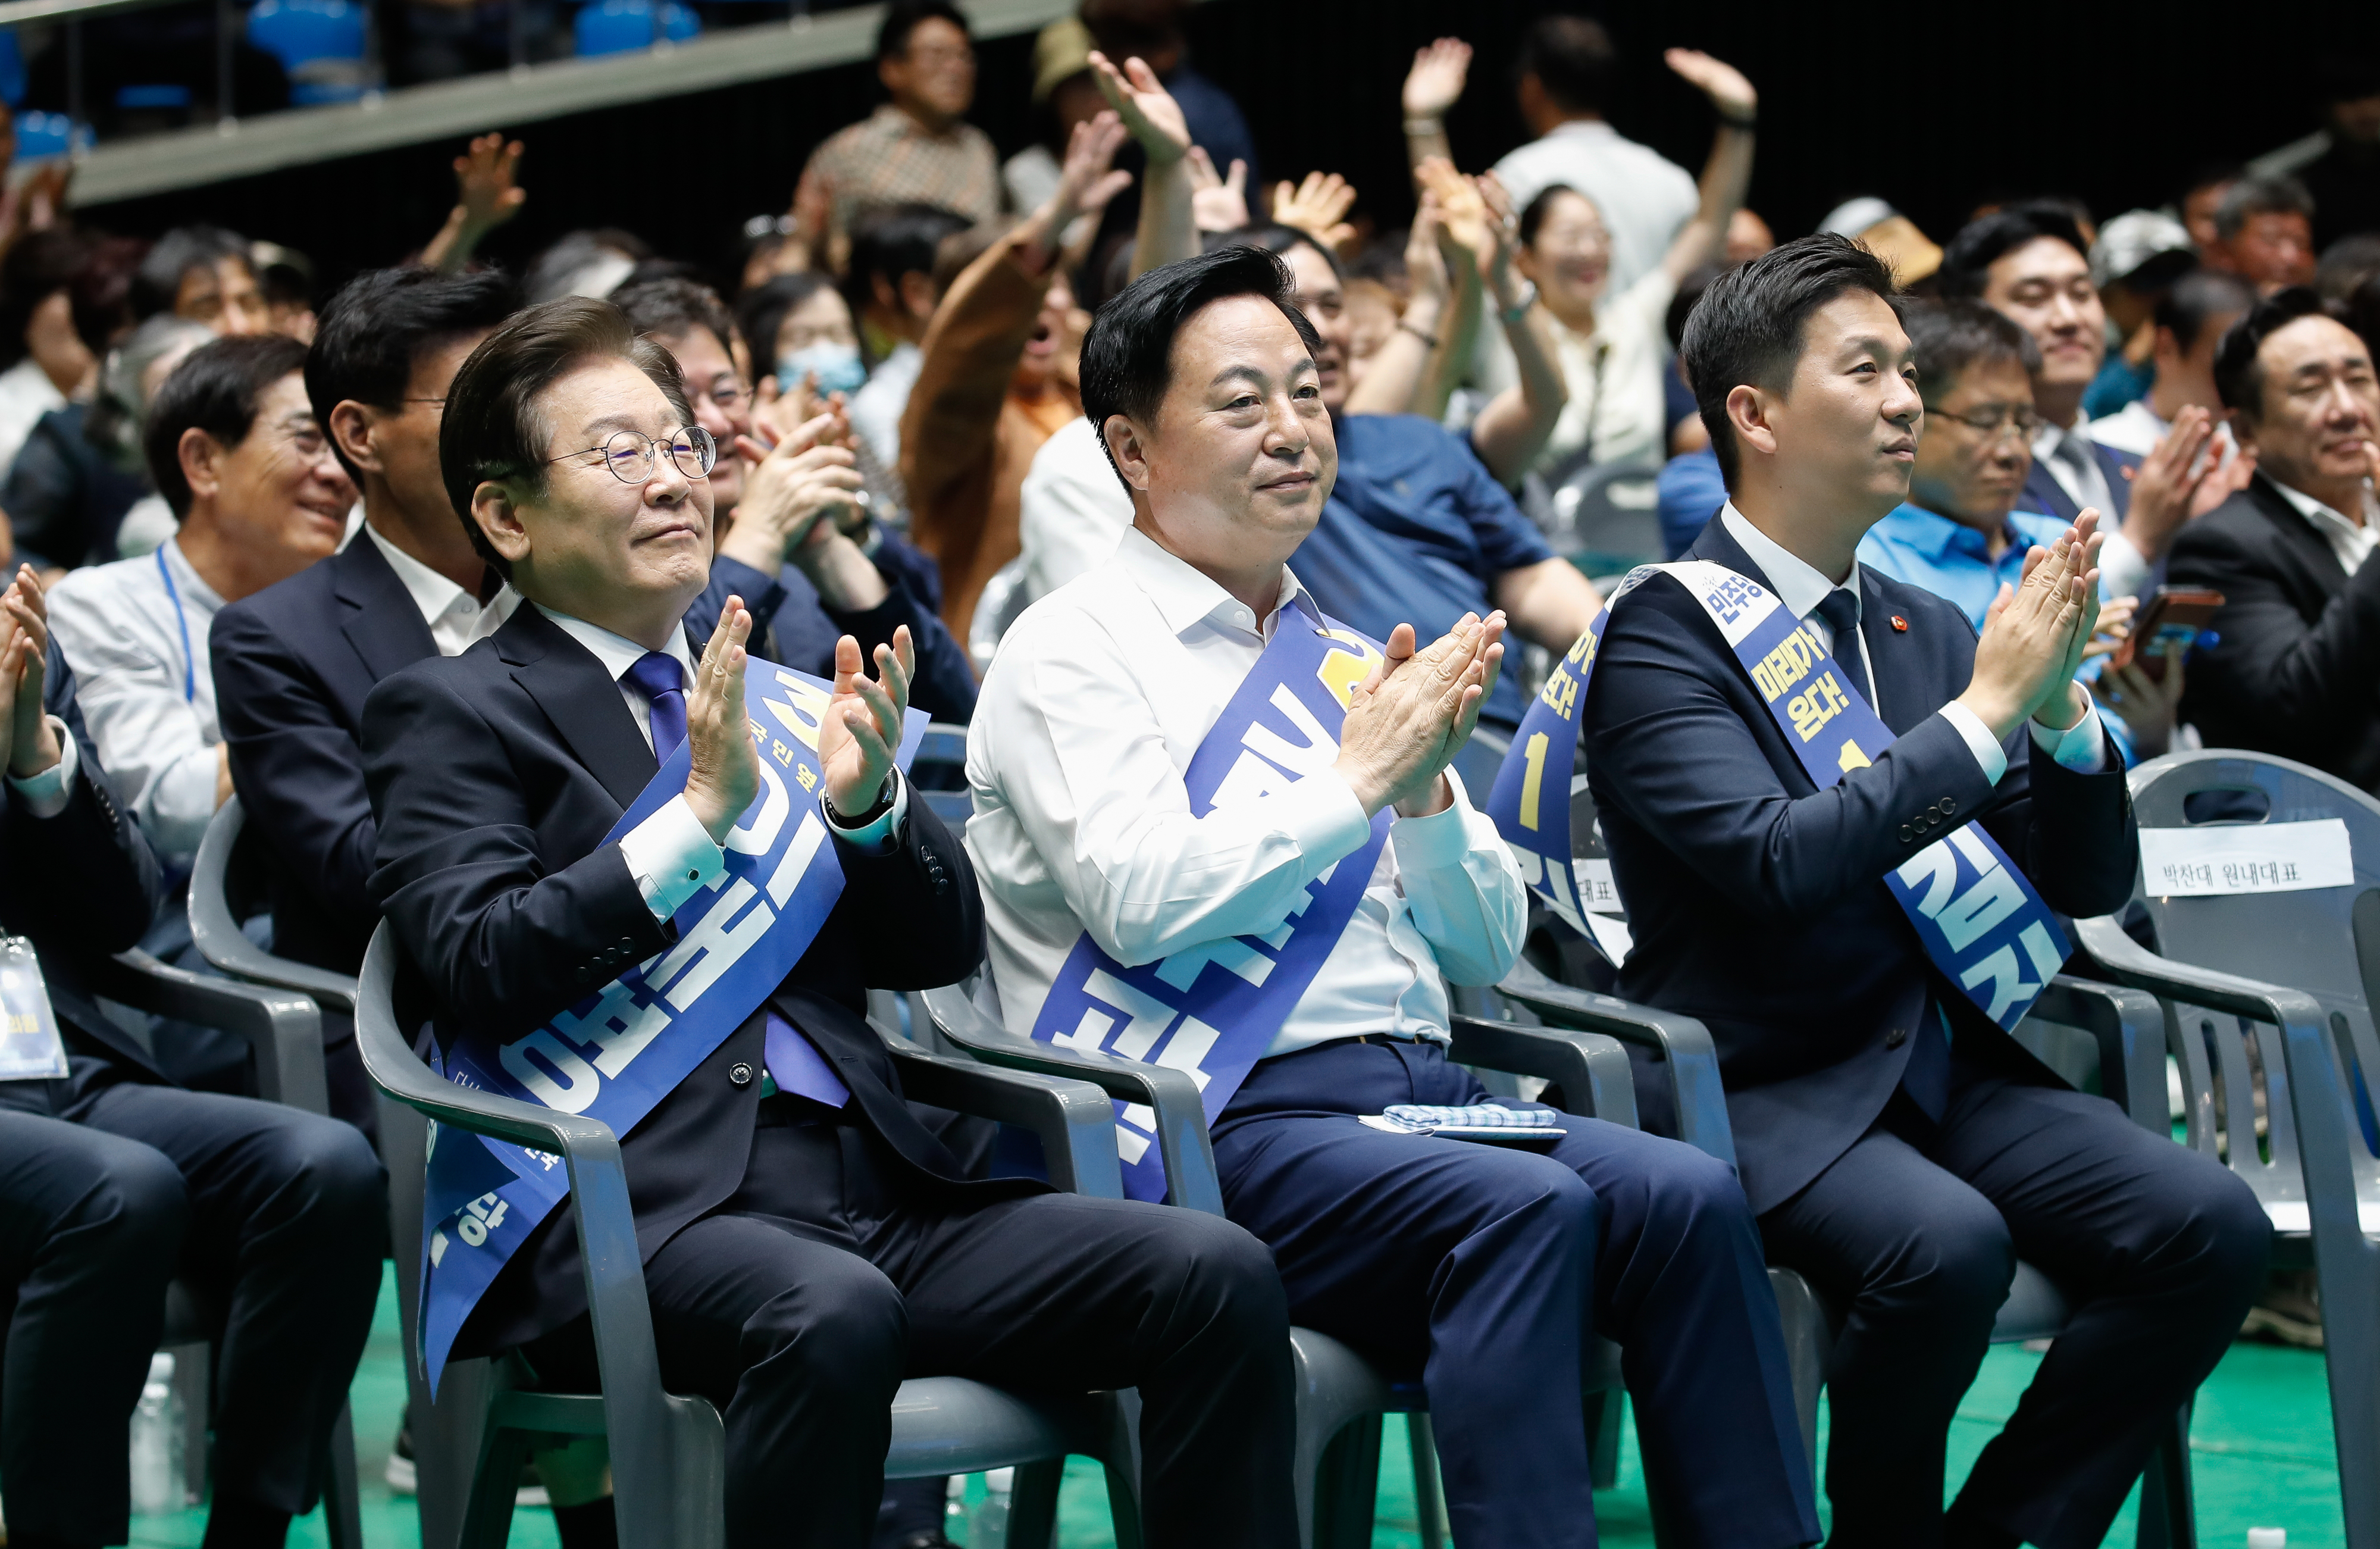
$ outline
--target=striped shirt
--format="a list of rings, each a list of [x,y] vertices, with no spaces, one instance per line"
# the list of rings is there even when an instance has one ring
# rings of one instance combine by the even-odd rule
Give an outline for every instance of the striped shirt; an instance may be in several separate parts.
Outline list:
[[[832,193],[831,230],[838,250],[856,219],[876,208],[912,201],[942,207],[980,223],[1002,212],[1002,186],[992,141],[979,128],[963,122],[941,133],[932,132],[890,103],[880,105],[873,115],[837,132],[817,147],[804,174],[805,182],[814,175],[825,178]]]

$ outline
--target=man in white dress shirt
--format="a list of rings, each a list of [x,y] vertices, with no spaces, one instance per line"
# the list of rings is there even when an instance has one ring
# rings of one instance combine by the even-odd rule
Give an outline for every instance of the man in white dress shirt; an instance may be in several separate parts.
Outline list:
[[[984,886],[993,972],[1011,1031],[1031,1031],[1082,938],[1122,966],[1293,936],[1315,884],[1360,850],[1378,857],[1342,931],[1278,1027],[1233,1030],[1261,1055],[1227,1099],[1206,1086],[1226,1213],[1272,1248],[1295,1321],[1333,1335],[1427,1387],[1456,1539],[1475,1549],[1594,1542],[1580,1364],[1590,1329],[1621,1343],[1655,1494],[1691,1542],[1750,1546],[1807,1543],[1818,1537],[1806,1460],[1792,1417],[1780,1337],[1745,1199],[1727,1168],[1691,1148],[1604,1123],[1576,1120],[1545,1153],[1383,1131],[1357,1121],[1394,1104],[1476,1105],[1484,1090],[1445,1056],[1449,1014],[1444,982],[1493,983],[1516,958],[1526,917],[1521,881],[1507,848],[1450,770],[1500,661],[1502,616],[1471,617],[1422,651],[1401,625],[1349,703],[1335,758],[1196,817],[1184,774],[1244,680],[1316,608],[1285,561],[1318,518],[1336,473],[1336,446],[1315,361],[1320,345],[1277,257],[1233,246],[1147,274],[1102,311],[1084,346],[1085,408],[1131,495],[1135,518],[1113,558],[1028,609],[994,660],[970,735],[968,850]],[[1725,1458],[1724,1484],[1694,1465]]]

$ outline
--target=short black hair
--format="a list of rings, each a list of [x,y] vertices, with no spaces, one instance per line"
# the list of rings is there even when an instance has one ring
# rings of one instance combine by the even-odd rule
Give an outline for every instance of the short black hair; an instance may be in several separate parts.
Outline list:
[[[531,494],[543,493],[549,470],[544,453],[551,433],[540,415],[538,397],[584,360],[610,358],[628,360],[659,386],[683,422],[692,422],[692,412],[675,360],[662,346],[637,335],[625,313],[609,300],[567,296],[517,311],[478,347],[460,367],[451,387],[440,433],[441,471],[447,494],[477,554],[508,580],[511,566],[492,546],[472,515],[472,494],[483,481],[518,480]]]
[[[771,375],[776,370],[778,335],[785,317],[822,290],[832,289],[828,276],[814,270],[776,275],[765,284],[746,293],[736,305],[735,317],[752,359],[755,376]],[[779,383],[780,390],[790,391],[794,384]]]
[[[1524,247],[1533,247],[1555,200],[1565,195],[1581,199],[1596,211],[1598,220],[1601,216],[1600,207],[1593,198],[1569,184],[1558,183],[1548,185],[1533,197],[1520,213],[1517,224],[1518,242]]]
[[[262,394],[305,365],[307,347],[280,335],[220,337],[192,351],[168,375],[150,405],[142,434],[143,454],[153,483],[178,520],[188,517],[193,495],[179,461],[179,445],[187,430],[200,429],[226,449],[238,446],[253,429]]]
[[[2232,274],[2201,268],[2190,272],[2175,282],[2158,300],[2153,313],[2155,325],[2171,331],[2180,348],[2185,352],[2195,347],[2207,323],[2217,317],[2243,315],[2256,301],[2254,288]]]
[[[2228,240],[2238,235],[2253,216],[2264,214],[2296,214],[2311,222],[2315,213],[2315,203],[2305,185],[2291,176],[2249,176],[2236,180],[2218,201],[2213,216],[2219,239]]]
[[[1947,244],[1939,271],[1938,293],[1947,298],[1974,298],[1983,295],[1991,263],[2038,238],[2048,238],[2069,245],[2088,262],[2089,245],[2070,211],[2060,201],[2036,201],[2020,203],[1969,222]]]
[[[159,238],[138,267],[131,288],[131,300],[136,318],[173,310],[184,277],[193,269],[207,268],[232,257],[254,270],[247,239],[223,227],[200,225],[171,229]]]
[[[942,207],[920,202],[902,202],[876,209],[855,223],[851,231],[844,296],[856,318],[873,299],[873,280],[881,276],[897,293],[904,276],[913,273],[934,276],[940,245],[948,238],[972,226],[970,218]]]
[[[1323,346],[1316,329],[1294,302],[1294,281],[1283,259],[1263,247],[1237,241],[1145,273],[1100,308],[1081,346],[1080,383],[1084,411],[1113,468],[1103,433],[1107,421],[1118,414],[1146,421],[1153,418],[1170,385],[1172,348],[1182,326],[1211,302],[1241,296],[1257,296],[1273,303],[1292,323],[1309,352],[1318,355]]]
[[[2259,357],[2264,342],[2277,332],[2310,315],[2338,319],[2338,313],[2310,287],[2289,287],[2256,301],[2225,334],[2217,348],[2212,372],[2223,406],[2241,413],[2252,422],[2262,418],[2264,383]]]
[[[121,238],[98,238],[67,226],[25,233],[0,260],[0,368],[11,367],[29,354],[26,335],[33,312],[60,290],[67,294],[71,321],[78,337],[96,355],[103,355],[130,323],[126,303],[139,246]]]
[[[1535,75],[1548,96],[1560,107],[1573,113],[1600,114],[1607,110],[1611,81],[1616,78],[1619,57],[1608,31],[1598,21],[1575,16],[1559,15],[1538,18],[1524,34],[1515,60],[1514,79]]]
[[[518,287],[508,277],[495,271],[451,274],[418,266],[366,271],[339,290],[323,308],[305,367],[308,397],[326,433],[336,404],[350,400],[394,412],[399,409],[416,363],[424,354],[460,338],[494,330],[522,304]],[[363,476],[332,437],[333,449],[359,488]]]
[[[965,15],[948,0],[894,0],[887,8],[877,34],[875,58],[879,63],[906,55],[912,31],[924,21],[938,18],[946,20],[972,38],[972,29]]]
[[[723,350],[733,353],[736,336],[735,319],[724,303],[710,287],[684,278],[664,278],[623,287],[609,298],[625,313],[636,333],[662,340],[684,337],[698,328],[710,332]]]
[[[1930,398],[1949,390],[1963,373],[1975,365],[2006,363],[2019,366],[2029,375],[2041,368],[2039,348],[2030,332],[1994,309],[1969,298],[1945,301],[1912,299],[1902,308],[1901,322],[1911,340],[1912,360],[1918,371],[1921,392]]]
[[[1821,233],[1788,241],[1744,264],[1716,276],[1686,321],[1681,349],[1699,409],[1730,490],[1734,488],[1740,460],[1725,403],[1735,386],[1747,384],[1779,392],[1791,381],[1803,349],[1805,326],[1811,315],[1847,291],[1865,290],[1899,306],[1892,270],[1878,255],[1845,236]]]

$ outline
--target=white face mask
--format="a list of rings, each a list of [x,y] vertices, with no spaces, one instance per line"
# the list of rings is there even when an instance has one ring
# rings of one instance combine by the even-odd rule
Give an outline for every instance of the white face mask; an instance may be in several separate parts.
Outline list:
[[[867,381],[867,373],[856,345],[820,341],[781,357],[776,367],[780,391],[788,391],[807,374],[816,373],[818,392],[855,391]]]

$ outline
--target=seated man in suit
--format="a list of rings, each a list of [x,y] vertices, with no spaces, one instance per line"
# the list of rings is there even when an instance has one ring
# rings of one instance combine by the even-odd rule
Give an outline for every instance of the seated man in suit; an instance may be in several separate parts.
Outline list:
[[[686,1071],[627,1128],[623,1145],[665,1384],[711,1397],[725,1417],[729,1544],[861,1545],[879,1505],[892,1395],[905,1374],[944,1372],[1043,1389],[1139,1388],[1149,1542],[1160,1545],[1294,1543],[1287,1467],[1292,1404],[1282,1297],[1260,1243],[1215,1218],[1050,1191],[1031,1180],[963,1181],[952,1155],[906,1109],[883,1044],[864,1018],[864,990],[950,983],[980,959],[982,914],[965,852],[892,768],[914,658],[905,633],[865,677],[856,640],[839,644],[835,696],[818,706],[820,808],[843,885],[795,968],[711,1045],[671,1045]],[[480,346],[455,378],[440,441],[447,491],[480,555],[530,604],[463,656],[419,662],[382,683],[367,701],[362,738],[379,837],[372,892],[407,951],[408,994],[425,996],[441,1057],[500,1065],[507,1049],[602,987],[606,978],[672,945],[679,907],[724,875],[724,849],[763,778],[746,724],[742,665],[752,616],[732,598],[698,666],[681,622],[711,570],[710,442],[693,421],[674,361],[608,303],[570,298],[521,312]],[[566,1204],[543,1219],[478,1298],[451,1348],[461,1356],[521,1347],[550,1384],[593,1379],[574,1226]],[[685,787],[613,843],[606,835],[681,741],[692,761]]]
[[[2032,552],[2019,586],[1993,604],[1980,638],[1956,604],[1857,566],[1854,549],[1868,527],[1907,497],[1924,412],[1887,267],[1849,239],[1823,235],[1788,243],[1715,282],[1686,328],[1683,353],[1732,494],[1672,575],[1655,575],[1614,604],[1580,710],[1591,787],[1635,944],[1619,975],[1620,994],[1702,1018],[1718,1047],[1742,1177],[1773,1261],[1797,1269],[1849,1310],[1831,1368],[1828,1482],[1835,1545],[2096,1545],[2166,1426],[2237,1332],[2269,1250],[2265,1214],[2244,1184],[2214,1160],[2145,1133],[2106,1100],[2069,1091],[2005,1034],[2065,955],[2051,911],[2103,915],[2129,897],[2137,848],[2121,768],[2073,672],[2096,618],[2095,512]],[[2076,1311],[2007,1429],[1984,1452],[1945,1522],[1942,1477],[1948,1425],[1981,1359],[2020,1255],[2060,1283]],[[1740,657],[1767,639],[1782,624],[1781,654]],[[1978,874],[1952,899],[1960,857]]]
[[[345,1400],[372,1319],[385,1238],[385,1179],[368,1142],[341,1121],[250,1099],[179,1089],[159,1073],[151,1055],[103,1013],[86,987],[91,964],[139,941],[163,892],[156,860],[86,734],[68,667],[50,636],[39,580],[21,567],[0,604],[0,932],[32,939],[61,1043],[52,1079],[29,1076],[24,1036],[7,1039],[11,1079],[0,1079],[0,1277],[8,1305],[6,1407],[0,1407],[0,1490],[6,1494],[11,1543],[45,1549],[124,1543],[129,1501],[125,1433],[161,1328],[164,1285],[176,1273],[226,1320],[216,1369],[210,1549],[272,1549],[316,1499],[316,1447]]]
[[[2221,459],[2211,451],[2212,421],[2204,415],[2183,415],[2146,457],[2113,449],[2091,438],[2082,401],[2106,358],[2106,310],[2091,276],[2087,242],[2064,206],[2034,201],[1977,218],[1958,233],[1945,249],[1938,286],[1944,299],[1978,299],[2025,328],[2036,339],[2041,358],[2034,378],[2034,407],[2041,421],[2033,437],[2033,466],[2021,504],[2071,523],[2086,508],[2101,513],[2107,595],[2139,595]]]
[[[2369,791],[2380,791],[2380,567],[2369,564],[2380,522],[2370,480],[2380,468],[2380,393],[2369,346],[2331,314],[2313,290],[2291,287],[2260,301],[2226,335],[2216,357],[2216,382],[2256,470],[2248,486],[2183,531],[2174,546],[2169,583],[2218,590],[2227,602],[2211,625],[2220,640],[2200,645],[2180,710],[2210,745],[2256,750],[2308,763]]]
[[[1607,1123],[1578,1121],[1544,1153],[1366,1127],[1393,1104],[1476,1106],[1483,1088],[1446,1057],[1450,1008],[1442,980],[1493,984],[1516,959],[1527,910],[1515,862],[1448,767],[1479,717],[1500,661],[1502,616],[1469,616],[1423,652],[1409,623],[1390,630],[1385,653],[1328,621],[1285,561],[1315,528],[1339,469],[1317,335],[1281,258],[1233,244],[1147,274],[1101,311],[1085,344],[1085,402],[1135,509],[1115,556],[1028,608],[1002,643],[969,734],[970,852],[986,884],[997,986],[1010,1029],[1193,1070],[1205,1093],[1226,1213],[1272,1247],[1295,1321],[1339,1337],[1427,1387],[1456,1539],[1471,1547],[1591,1542],[1593,1513],[1581,1367],[1590,1332],[1621,1343],[1648,1472],[1683,1542],[1754,1548],[1811,1543],[1819,1531],[1775,1311],[1742,1192],[1727,1167],[1698,1151]],[[1128,1162],[1153,1154],[1125,1112]],[[1221,768],[1211,811],[1197,788]]]

